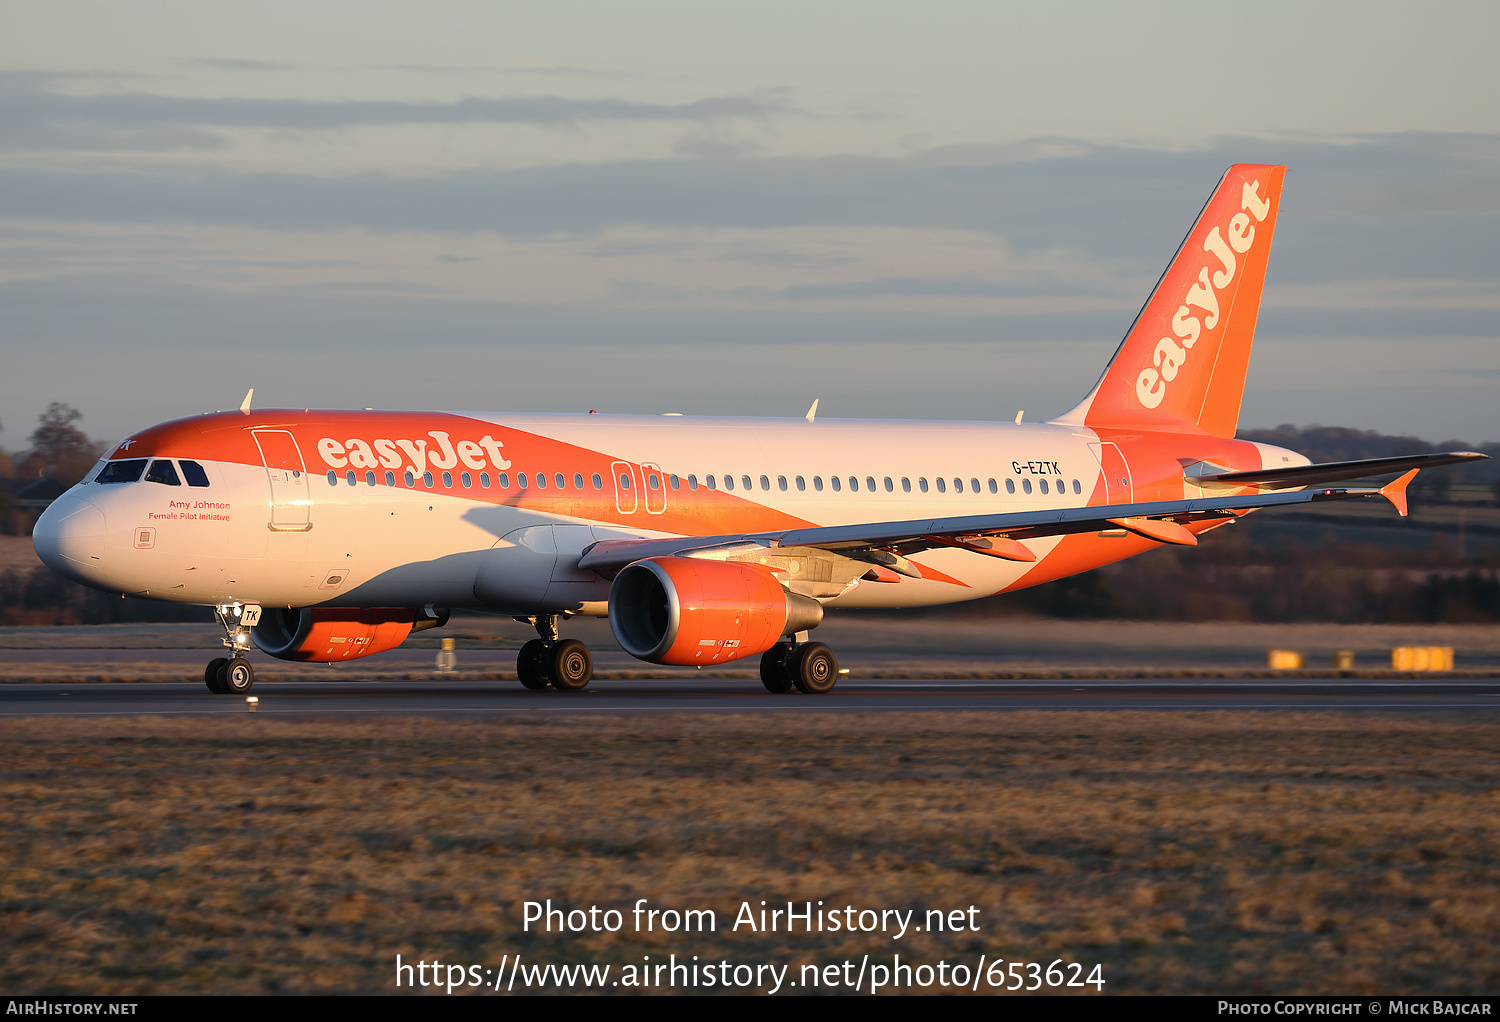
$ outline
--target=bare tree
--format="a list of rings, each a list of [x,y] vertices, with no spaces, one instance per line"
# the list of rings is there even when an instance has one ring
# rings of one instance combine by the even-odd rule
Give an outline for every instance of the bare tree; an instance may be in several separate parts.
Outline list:
[[[29,438],[32,449],[24,464],[25,474],[47,475],[67,485],[78,482],[101,453],[101,445],[95,443],[74,424],[83,418],[83,414],[66,403],[52,401],[38,419],[38,425]]]

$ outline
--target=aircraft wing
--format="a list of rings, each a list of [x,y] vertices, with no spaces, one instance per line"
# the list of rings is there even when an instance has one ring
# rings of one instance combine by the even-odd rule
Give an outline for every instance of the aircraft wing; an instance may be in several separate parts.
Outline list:
[[[1402,515],[1406,514],[1405,488],[1417,471],[1412,470],[1383,488],[1327,489],[1121,504],[793,529],[778,532],[640,540],[599,541],[586,549],[579,563],[580,568],[609,576],[640,558],[671,556],[720,556],[739,548],[813,548],[874,564],[911,577],[921,577],[920,571],[902,555],[940,547],[957,547],[1009,560],[1034,561],[1036,556],[1018,540],[1085,532],[1121,529],[1163,543],[1194,546],[1198,538],[1183,525],[1230,518],[1255,509],[1323,501],[1380,496],[1390,500]]]
[[[1488,458],[1484,453],[1459,451],[1317,464],[1311,465],[1194,476],[1189,480],[1198,483],[1212,482],[1237,486],[1254,486],[1262,490],[1314,485],[1328,482],[1359,478]]]

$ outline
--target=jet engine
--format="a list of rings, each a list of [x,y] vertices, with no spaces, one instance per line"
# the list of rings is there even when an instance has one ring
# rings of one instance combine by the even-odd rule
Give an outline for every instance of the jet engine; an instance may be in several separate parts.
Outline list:
[[[812,598],[785,591],[771,571],[761,565],[681,557],[660,557],[636,561],[620,571],[611,588],[607,613],[616,639],[629,654],[648,662],[676,665],[720,663],[760,654],[784,636],[814,627],[822,621],[823,606]]]
[[[307,662],[334,662],[350,660],[386,651],[399,645],[413,632],[443,625],[448,621],[448,611],[429,607],[424,609],[398,608],[265,608],[259,622],[252,631],[252,638],[261,650],[278,659]]]

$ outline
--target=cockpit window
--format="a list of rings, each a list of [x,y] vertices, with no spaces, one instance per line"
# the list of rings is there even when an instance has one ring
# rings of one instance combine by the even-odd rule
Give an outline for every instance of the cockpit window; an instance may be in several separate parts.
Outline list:
[[[159,459],[153,461],[145,477],[147,481],[173,486],[181,485],[176,469],[170,460]]]
[[[210,484],[205,471],[198,462],[182,459],[179,463],[184,477],[188,485],[194,487],[208,487]]]
[[[113,483],[125,483],[138,481],[147,463],[147,459],[131,459],[109,462],[99,474],[95,481],[102,484]]]

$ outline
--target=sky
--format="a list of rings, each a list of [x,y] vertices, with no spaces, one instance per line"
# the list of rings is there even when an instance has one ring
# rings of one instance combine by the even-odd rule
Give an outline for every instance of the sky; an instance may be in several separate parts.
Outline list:
[[[815,397],[822,417],[1043,419],[1069,409],[1092,385],[1225,167],[1240,161],[1289,165],[1240,425],[1325,424],[1477,443],[1500,440],[1500,63],[1492,58],[1500,7],[1470,4],[758,3],[125,3],[10,0],[0,45],[0,447],[19,450],[49,400],[73,404],[91,435],[109,440],[164,419],[237,406],[251,386],[258,406],[801,415]]]

